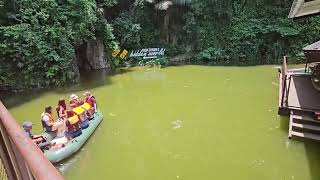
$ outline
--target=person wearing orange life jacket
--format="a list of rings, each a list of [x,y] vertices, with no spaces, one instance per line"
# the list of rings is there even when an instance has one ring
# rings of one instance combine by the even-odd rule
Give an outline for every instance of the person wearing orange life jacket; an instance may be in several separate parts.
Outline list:
[[[84,103],[83,101],[79,101],[79,106],[75,108],[74,107],[72,111],[77,115],[78,115],[78,116],[80,120],[80,125],[82,129],[84,129],[88,127],[89,127],[89,120],[86,112],[87,112],[85,108],[83,108]]]
[[[96,111],[97,113],[97,105],[96,98],[92,95],[91,94],[88,90],[87,92],[86,92],[83,94],[85,98],[85,102],[89,104],[91,107],[89,111],[91,117]]]
[[[84,102],[81,106],[85,111],[85,112],[87,116],[88,120],[92,120],[94,117],[93,113],[89,110],[91,110],[91,108],[90,104],[86,103],[88,102]]]
[[[73,111],[69,110],[71,111],[66,111],[67,117],[67,119],[65,123],[66,126],[65,137],[69,139],[69,140],[76,137],[80,136],[82,134],[82,130],[80,126],[80,120],[76,114]]]
[[[51,106],[47,106],[46,108],[45,106],[45,110],[41,115],[41,122],[43,127],[45,131],[45,132],[50,133],[50,132],[53,133],[54,136],[62,137],[63,135],[64,127],[64,123],[62,122],[55,122],[55,121],[52,115],[52,108]]]

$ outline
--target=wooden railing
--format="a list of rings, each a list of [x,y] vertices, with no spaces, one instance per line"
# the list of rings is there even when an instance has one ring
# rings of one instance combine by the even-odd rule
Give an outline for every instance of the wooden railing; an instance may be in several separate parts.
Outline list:
[[[281,71],[282,78],[282,82],[280,83],[282,83],[281,88],[282,86],[282,91],[281,96],[282,94],[280,106],[283,107],[287,106],[287,98],[286,94],[287,94],[286,88],[287,84],[286,86],[287,80],[287,58],[288,57],[284,56],[283,61],[283,65]]]
[[[30,138],[26,136],[21,127],[15,120],[11,115],[4,105],[0,102],[0,157],[3,163],[8,179],[21,180],[30,180],[34,179],[41,180],[62,180],[63,178],[61,174],[57,170],[46,158],[42,152]]]

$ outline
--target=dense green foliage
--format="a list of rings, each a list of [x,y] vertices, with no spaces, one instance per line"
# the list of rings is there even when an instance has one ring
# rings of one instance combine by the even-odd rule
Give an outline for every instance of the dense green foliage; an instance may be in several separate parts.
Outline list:
[[[12,0],[0,0],[0,91],[60,85],[75,81],[78,76],[78,70],[75,52],[80,45],[98,37],[103,40],[106,50],[111,50],[118,47],[130,50],[151,47],[164,47],[168,56],[188,54],[188,60],[206,62],[212,64],[239,65],[246,65],[278,63],[283,55],[288,55],[294,59],[301,57],[301,48],[319,39],[320,20],[316,17],[294,21],[287,19],[292,1],[260,0],[262,1],[246,0],[174,0],[170,3],[164,4],[159,0],[154,1],[146,0]]]
[[[148,46],[160,45],[167,47],[169,55],[175,55],[189,53],[192,60],[209,62],[215,64],[248,65],[278,63],[283,55],[289,55],[292,60],[300,60],[302,47],[314,42],[319,38],[320,19],[318,17],[301,19],[302,20],[292,21],[287,18],[292,2],[291,0],[279,1],[274,0],[270,1],[265,0],[261,1],[245,0],[227,0],[223,1],[213,0],[193,0],[188,3],[184,1],[173,1],[174,4],[166,11],[157,11],[147,5],[144,6],[144,12],[152,12],[157,14],[156,19],[149,15],[150,19],[141,19],[141,13],[134,14],[135,22],[140,22],[141,32],[139,33],[140,37],[148,37]],[[151,31],[144,31],[154,24],[158,26]],[[170,16],[169,22],[165,25],[164,19],[166,15]],[[150,33],[159,35],[150,39]],[[141,40],[140,44],[145,43],[144,38],[140,38]],[[160,35],[167,32],[166,38]],[[168,31],[164,33],[164,29],[168,29]]]
[[[45,87],[64,84],[64,83],[76,81],[78,77],[75,59],[75,47],[80,44],[96,37],[96,35],[101,35],[106,42],[111,41],[108,45],[112,44],[113,36],[111,27],[99,12],[95,1],[91,0],[70,0],[66,1],[46,0],[18,0],[16,1],[5,1],[1,3],[2,5],[0,11],[2,14],[1,18],[0,37],[0,60],[1,64],[0,73],[0,90],[16,90],[28,88]]]

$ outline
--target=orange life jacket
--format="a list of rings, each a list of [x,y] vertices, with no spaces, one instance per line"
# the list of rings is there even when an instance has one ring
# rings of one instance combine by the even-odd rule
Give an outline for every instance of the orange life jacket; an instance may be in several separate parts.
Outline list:
[[[55,123],[55,121],[52,115],[48,113],[43,113],[41,116],[41,121],[44,115],[47,115],[49,118],[49,122],[51,123]]]
[[[49,117],[49,121],[50,123],[54,123],[55,121],[52,116],[51,114],[47,113],[42,113],[41,117],[41,121],[43,128],[47,131],[51,132],[52,130],[52,125],[48,125],[47,123],[43,121],[43,116],[47,115]]]
[[[80,119],[79,119],[77,115],[75,115],[67,119],[66,125],[67,129],[67,131],[71,133],[76,131],[80,129],[81,128],[79,124]]]

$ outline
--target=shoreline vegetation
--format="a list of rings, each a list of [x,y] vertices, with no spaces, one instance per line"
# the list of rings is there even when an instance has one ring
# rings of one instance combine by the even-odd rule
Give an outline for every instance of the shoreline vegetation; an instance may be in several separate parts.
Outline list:
[[[0,0],[0,91],[1,95],[31,90],[68,86],[79,82],[80,71],[84,70],[91,71],[97,69],[113,69],[118,67],[111,55],[114,49],[126,49],[130,52],[144,48],[166,48],[164,60],[154,60],[148,62],[137,59],[128,59],[129,64],[151,65],[156,64],[172,64],[233,65],[244,66],[268,64],[279,64],[283,56],[288,54],[290,63],[299,63],[303,62],[302,48],[319,39],[320,17],[315,17],[294,21],[286,19],[291,6],[292,0],[277,1],[229,0],[222,1],[212,0],[173,0],[166,4],[159,0],[152,1],[146,0],[74,0],[66,1],[50,0],[46,1],[38,0],[16,0],[10,1]],[[119,66],[127,66],[124,62]]]

